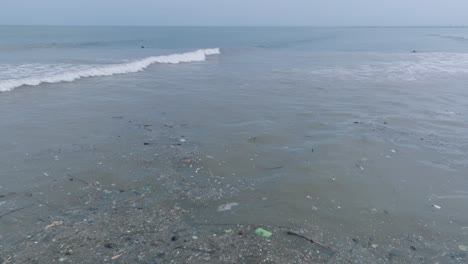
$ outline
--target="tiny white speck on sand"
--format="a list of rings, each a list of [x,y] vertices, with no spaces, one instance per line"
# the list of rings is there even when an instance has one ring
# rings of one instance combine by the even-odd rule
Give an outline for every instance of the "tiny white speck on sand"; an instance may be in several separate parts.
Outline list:
[[[217,211],[221,212],[231,210],[233,206],[238,206],[239,204],[235,202],[231,203],[227,203],[229,204],[220,205],[217,210]]]

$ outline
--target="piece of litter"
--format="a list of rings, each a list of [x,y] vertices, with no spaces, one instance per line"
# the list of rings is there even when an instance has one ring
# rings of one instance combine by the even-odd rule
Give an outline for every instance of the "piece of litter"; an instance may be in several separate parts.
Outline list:
[[[48,228],[59,226],[63,224],[63,221],[53,221],[51,224],[46,226],[45,229],[50,229]]]
[[[372,248],[376,249],[378,246],[378,244],[372,244]]]
[[[186,139],[182,138],[178,140],[181,142],[186,142]]]
[[[441,209],[442,207],[434,204],[433,207],[437,209]]]
[[[65,257],[60,257],[59,260],[61,262],[65,261],[67,258]]]
[[[232,209],[232,207],[240,205],[238,203],[234,202],[233,203],[223,204],[225,205],[220,205],[217,210],[217,211],[221,212],[223,211],[227,211]]]
[[[263,237],[268,238],[272,236],[272,233],[269,231],[262,228],[258,228],[255,230],[255,234],[256,234]]]
[[[391,150],[389,151],[393,153],[394,153],[398,152],[397,151],[393,149]]]
[[[111,256],[111,260],[115,260],[122,256],[124,254],[120,254],[116,255],[112,257]]]
[[[193,236],[192,239],[197,240],[199,238],[197,236]]]
[[[468,250],[468,246],[464,245],[459,245],[458,248],[463,251],[467,252]]]

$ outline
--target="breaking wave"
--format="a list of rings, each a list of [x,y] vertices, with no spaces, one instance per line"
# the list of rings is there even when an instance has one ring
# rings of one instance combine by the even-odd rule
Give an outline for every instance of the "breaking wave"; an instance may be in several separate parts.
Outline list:
[[[424,81],[434,79],[443,79],[457,77],[468,77],[468,53],[419,53],[415,54],[388,54],[366,55],[376,62],[370,63],[361,63],[357,62],[347,66],[336,66],[319,69],[314,69],[307,72],[310,74],[317,75],[336,79],[368,81]]]
[[[0,79],[0,92],[6,92],[22,86],[35,86],[44,83],[50,83],[69,82],[83,78],[102,76],[110,76],[118,74],[133,73],[138,72],[143,70],[152,64],[158,63],[165,64],[177,64],[181,63],[205,61],[207,56],[220,54],[220,48],[215,48],[213,49],[204,49],[185,53],[160,56],[154,56],[126,63],[97,66],[90,66],[76,65],[76,67],[64,67],[68,70],[51,71],[44,71],[39,74],[30,74],[33,76],[22,76],[19,78],[14,78]],[[46,69],[53,69],[54,65],[40,65],[41,68]],[[10,72],[21,71],[21,65],[16,69],[9,69]]]

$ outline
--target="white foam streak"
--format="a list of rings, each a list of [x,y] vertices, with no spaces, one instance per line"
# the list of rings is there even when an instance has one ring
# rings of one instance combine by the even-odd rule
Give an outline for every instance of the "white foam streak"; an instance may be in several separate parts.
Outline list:
[[[216,48],[214,49],[207,49],[184,53],[161,56],[155,56],[127,63],[109,65],[92,67],[88,69],[82,69],[56,74],[48,74],[48,75],[15,79],[0,80],[0,92],[4,92],[11,91],[18,87],[25,86],[35,86],[44,83],[49,83],[70,82],[82,78],[102,76],[109,76],[118,74],[133,73],[138,72],[143,70],[152,64],[158,63],[165,64],[175,64],[193,62],[205,61],[207,56],[220,54],[220,48]]]

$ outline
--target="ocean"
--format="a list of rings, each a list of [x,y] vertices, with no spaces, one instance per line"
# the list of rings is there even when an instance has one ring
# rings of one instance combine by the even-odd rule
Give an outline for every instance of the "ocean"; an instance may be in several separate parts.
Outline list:
[[[73,187],[63,189],[50,187],[72,175],[92,181],[129,187],[139,181],[146,182],[170,169],[174,174],[187,176],[189,182],[215,182],[221,191],[200,205],[193,204],[194,199],[181,199],[179,206],[195,209],[192,217],[206,222],[279,226],[312,224],[325,231],[320,237],[339,245],[357,237],[385,255],[392,249],[403,247],[406,251],[415,240],[427,250],[418,253],[427,259],[434,256],[442,258],[443,253],[458,254],[459,246],[467,244],[468,222],[468,29],[460,27],[326,27],[106,27],[0,26],[0,194],[16,193],[13,198],[0,202],[0,213],[30,204],[28,194],[54,204],[54,209],[69,210],[80,206]],[[196,154],[198,163],[192,167],[178,166],[166,149]],[[24,211],[22,232],[28,235],[37,220]],[[21,236],[17,231],[3,234],[4,247],[15,243]],[[6,230],[16,224],[4,216],[0,221],[0,228]],[[238,204],[226,212],[217,212],[218,205],[229,203]]]

